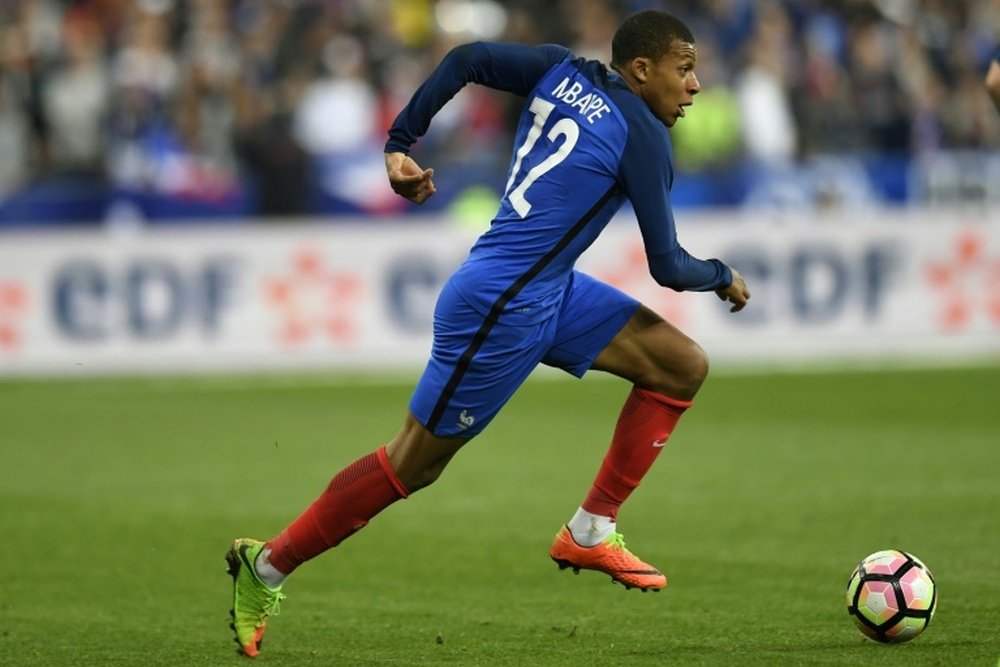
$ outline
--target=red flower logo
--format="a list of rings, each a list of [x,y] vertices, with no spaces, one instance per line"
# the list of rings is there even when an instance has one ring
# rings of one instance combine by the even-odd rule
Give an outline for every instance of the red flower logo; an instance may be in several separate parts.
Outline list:
[[[942,306],[937,316],[938,323],[943,330],[955,332],[963,329],[972,323],[977,311],[983,309],[987,318],[996,326],[1000,326],[1000,257],[988,257],[986,250],[986,242],[978,232],[969,231],[960,235],[956,240],[952,257],[946,260],[929,262],[926,275],[931,288],[941,294]]]
[[[319,336],[340,345],[350,344],[357,335],[356,314],[362,290],[359,278],[354,274],[332,271],[324,267],[322,258],[317,252],[310,250],[301,250],[293,257],[293,269],[283,277],[266,280],[264,286],[265,298],[281,320],[277,335],[281,343],[290,346],[301,345]]]
[[[21,318],[25,316],[28,310],[28,296],[27,289],[21,284],[11,281],[4,282],[0,281],[0,350],[12,352],[22,344],[22,337],[19,325]]]

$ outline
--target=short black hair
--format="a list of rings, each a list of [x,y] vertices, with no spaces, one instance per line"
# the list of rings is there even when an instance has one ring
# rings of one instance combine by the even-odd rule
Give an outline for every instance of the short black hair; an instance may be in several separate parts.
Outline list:
[[[689,28],[678,18],[666,12],[655,10],[645,10],[628,16],[622,23],[614,35],[612,43],[612,65],[622,66],[638,57],[647,57],[658,62],[677,39],[693,44],[695,40]]]

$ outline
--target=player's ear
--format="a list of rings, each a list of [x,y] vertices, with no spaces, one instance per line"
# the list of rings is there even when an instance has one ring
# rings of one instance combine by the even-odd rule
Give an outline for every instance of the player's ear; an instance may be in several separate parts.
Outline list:
[[[648,73],[651,62],[647,57],[637,57],[629,62],[629,69],[634,78],[641,83],[645,83],[648,77]]]

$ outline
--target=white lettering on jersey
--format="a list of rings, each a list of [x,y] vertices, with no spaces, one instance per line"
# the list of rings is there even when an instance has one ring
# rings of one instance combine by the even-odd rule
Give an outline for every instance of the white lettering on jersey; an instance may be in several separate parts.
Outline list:
[[[601,119],[605,113],[610,111],[610,107],[605,102],[601,96],[593,92],[581,96],[584,87],[578,82],[574,82],[570,85],[569,77],[565,77],[551,92],[555,98],[577,110],[578,114],[585,116],[589,124]]]

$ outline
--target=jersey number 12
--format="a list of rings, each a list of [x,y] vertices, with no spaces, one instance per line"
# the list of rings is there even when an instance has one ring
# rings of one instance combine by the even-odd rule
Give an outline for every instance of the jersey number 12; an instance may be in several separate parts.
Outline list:
[[[579,127],[576,122],[569,118],[564,118],[556,122],[548,132],[547,137],[553,143],[561,136],[565,138],[557,150],[527,172],[523,179],[514,187],[514,180],[520,169],[523,159],[534,147],[555,105],[536,96],[528,109],[534,114],[534,121],[523,143],[517,151],[515,160],[505,191],[505,195],[513,208],[522,218],[526,217],[532,206],[526,197],[527,190],[536,180],[563,161],[573,149],[579,137]]]

